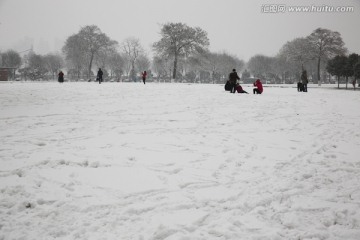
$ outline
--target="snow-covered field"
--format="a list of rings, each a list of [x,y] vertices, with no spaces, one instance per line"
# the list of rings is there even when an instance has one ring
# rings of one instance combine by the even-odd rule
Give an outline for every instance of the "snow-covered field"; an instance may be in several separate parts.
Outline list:
[[[113,239],[189,239],[271,239],[275,240],[324,239],[360,240],[360,92],[318,88],[309,88],[309,93],[298,93],[295,88],[265,88],[263,95],[230,94],[220,85],[113,83],[33,83],[0,83],[0,240],[21,239],[80,239],[84,240]],[[250,92],[250,87],[244,89]]]

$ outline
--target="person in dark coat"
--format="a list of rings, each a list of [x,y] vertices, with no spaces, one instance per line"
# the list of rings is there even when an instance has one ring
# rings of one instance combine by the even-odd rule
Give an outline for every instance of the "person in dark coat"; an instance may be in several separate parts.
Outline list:
[[[147,74],[147,73],[145,70],[142,74],[142,78],[144,85],[146,80]]]
[[[299,81],[297,84],[297,86],[298,92],[302,92],[303,90],[303,86],[302,82]]]
[[[227,81],[224,87],[225,89],[225,91],[231,91],[232,89],[232,83],[231,85],[230,80],[227,80]]]
[[[303,92],[307,92],[307,88],[308,80],[306,69],[305,71],[304,69],[301,75],[301,79],[303,87]]]
[[[233,70],[229,75],[229,79],[231,86],[231,91],[229,92],[234,93],[236,92],[236,88],[237,80],[240,80],[240,78],[237,73],[235,68],[234,70],[233,68]]]
[[[61,70],[58,75],[58,81],[59,83],[63,83],[64,81],[64,74]]]
[[[352,82],[352,84],[355,91],[356,89],[356,80],[355,78]]]
[[[263,90],[263,87],[261,82],[260,79],[257,79],[253,84],[256,88],[253,89],[253,94],[262,94]]]
[[[102,75],[103,77],[103,73],[101,69],[100,67],[97,74],[97,79],[99,82],[100,85],[103,80]]]

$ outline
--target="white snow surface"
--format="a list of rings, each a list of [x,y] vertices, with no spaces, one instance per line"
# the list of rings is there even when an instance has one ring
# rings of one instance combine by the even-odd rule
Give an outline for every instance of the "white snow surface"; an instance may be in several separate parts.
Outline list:
[[[225,93],[222,85],[138,83],[57,83],[9,82],[0,84],[0,240],[21,239],[80,239],[87,240],[110,239],[182,239],[258,239],[289,240],[360,239],[360,92],[310,87],[308,93],[298,93],[296,88],[265,87],[263,95]],[[251,92],[251,86],[244,86],[245,90]]]

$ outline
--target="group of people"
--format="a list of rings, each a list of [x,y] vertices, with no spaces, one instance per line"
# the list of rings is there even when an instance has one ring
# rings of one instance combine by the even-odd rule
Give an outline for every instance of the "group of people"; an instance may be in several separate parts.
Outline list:
[[[99,83],[100,85],[103,80],[102,75],[103,77],[103,73],[101,69],[100,67],[97,73],[97,77],[96,79]],[[64,81],[64,74],[61,70],[58,75],[58,81],[59,83],[63,83]]]
[[[96,81],[98,81],[100,85],[102,81],[103,83],[103,72],[100,67],[97,73]],[[63,83],[64,81],[64,74],[61,70],[58,75],[58,82]],[[145,71],[141,73],[141,75],[144,85],[146,80],[147,74],[147,72]]]
[[[226,91],[230,91],[230,93],[234,93],[236,92],[240,93],[244,93],[248,94],[242,87],[238,81],[240,78],[237,73],[235,68],[229,75],[229,79],[226,83],[225,85],[225,89]],[[260,79],[257,79],[253,84],[255,88],[253,90],[253,94],[262,94],[263,90],[263,87],[261,82]]]

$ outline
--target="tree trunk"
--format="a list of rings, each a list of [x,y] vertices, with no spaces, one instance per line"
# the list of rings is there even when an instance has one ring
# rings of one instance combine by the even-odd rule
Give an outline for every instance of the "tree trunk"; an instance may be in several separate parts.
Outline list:
[[[177,60],[178,57],[176,52],[175,55],[174,62],[173,77],[174,81],[176,78],[177,67],[177,63],[178,59]]]
[[[338,80],[338,90],[339,88],[340,76],[337,76]]]
[[[136,78],[135,67],[135,61],[132,61],[130,73],[130,77],[132,81],[136,82]]]
[[[92,64],[94,55],[92,52],[91,55],[88,71],[88,79],[91,80],[91,72]]]
[[[346,76],[346,89],[348,89],[348,76]]]
[[[321,58],[319,56],[318,60],[317,69],[317,74],[318,86],[321,86],[320,71]]]

